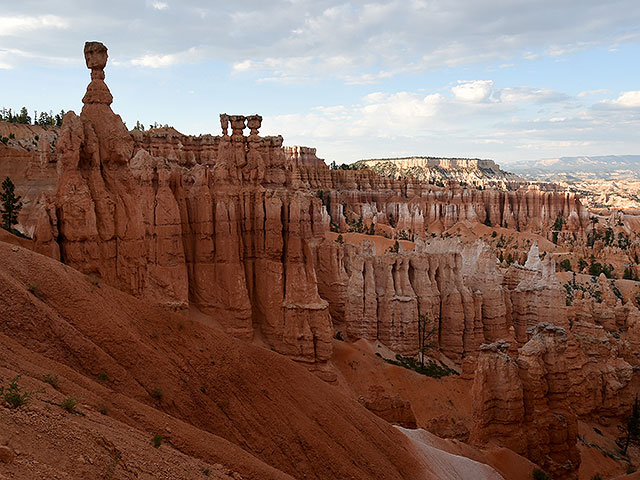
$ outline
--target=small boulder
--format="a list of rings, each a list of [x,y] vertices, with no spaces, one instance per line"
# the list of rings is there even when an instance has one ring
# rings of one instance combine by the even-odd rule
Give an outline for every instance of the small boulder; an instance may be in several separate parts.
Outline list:
[[[12,463],[15,457],[15,455],[13,451],[7,446],[0,446],[0,462],[5,463]]]

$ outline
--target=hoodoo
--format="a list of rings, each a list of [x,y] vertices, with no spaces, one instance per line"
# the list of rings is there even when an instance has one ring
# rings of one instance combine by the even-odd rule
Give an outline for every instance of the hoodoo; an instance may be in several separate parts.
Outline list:
[[[488,160],[419,158],[362,161],[355,166],[329,168],[312,147],[284,147],[282,136],[261,136],[262,116],[220,114],[220,135],[188,136],[170,127],[130,131],[111,107],[113,97],[104,79],[109,52],[101,42],[87,42],[83,51],[91,77],[80,114],[66,112],[61,127],[18,132],[0,153],[0,175],[13,173],[18,190],[25,194],[25,208],[19,219],[21,232],[33,233],[33,241],[2,234],[2,251],[15,253],[39,275],[38,257],[74,285],[70,296],[94,321],[118,323],[129,335],[130,349],[116,348],[86,325],[90,321],[30,283],[20,302],[40,323],[54,322],[57,338],[70,338],[72,327],[82,330],[83,347],[96,354],[81,367],[95,377],[103,361],[136,393],[130,394],[143,404],[154,389],[130,371],[140,368],[136,354],[160,362],[181,386],[165,384],[174,397],[165,403],[162,391],[155,393],[155,408],[208,432],[218,427],[227,441],[257,457],[246,477],[289,478],[297,471],[320,478],[491,478],[529,478],[536,467],[559,479],[586,478],[592,467],[592,430],[615,446],[616,425],[630,412],[638,387],[640,328],[637,219],[625,215],[595,216],[576,195],[552,185],[529,184]],[[204,456],[191,429],[178,428],[174,446]],[[2,331],[14,341],[35,349],[22,322]],[[229,399],[207,392],[235,382],[251,383],[250,398],[230,387]],[[11,274],[0,270],[1,291],[13,293],[17,285]],[[609,472],[620,472],[628,458],[611,452]],[[235,351],[211,359],[207,340]],[[145,423],[123,407],[117,412],[138,429]],[[104,306],[105,315],[78,299],[84,295]],[[287,378],[305,386],[286,391]],[[272,365],[263,372],[249,372],[262,362]],[[37,355],[51,355],[55,348],[44,346]],[[111,386],[125,396],[119,377]],[[429,169],[436,169],[445,176],[431,179]],[[395,464],[394,455],[399,455],[409,467]],[[379,457],[389,472],[376,470]],[[354,452],[361,441],[367,451]],[[52,258],[39,257],[23,246]]]

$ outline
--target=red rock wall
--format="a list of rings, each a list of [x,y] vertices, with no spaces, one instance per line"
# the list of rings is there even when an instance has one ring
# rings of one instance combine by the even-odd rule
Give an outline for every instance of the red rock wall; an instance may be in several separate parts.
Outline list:
[[[565,354],[568,343],[568,336],[565,330],[549,323],[542,323],[528,330],[530,340],[519,350],[516,359],[507,355],[508,343],[496,343],[482,346],[472,391],[474,423],[471,440],[480,444],[494,440],[532,460],[557,479],[577,479],[577,473],[580,463],[580,456],[577,446],[577,417],[570,405],[568,392],[569,382],[569,371]]]
[[[104,73],[94,69],[80,117],[71,112],[66,114],[58,143],[59,180],[53,210],[48,212],[49,222],[41,222],[37,235],[43,244],[53,238],[63,261],[86,273],[95,275],[124,291],[176,309],[186,308],[190,299],[206,313],[213,314],[232,334],[250,339],[258,328],[274,349],[327,375],[326,363],[330,356],[332,331],[327,302],[319,297],[311,250],[328,227],[320,200],[308,192],[296,189],[286,169],[281,137],[262,138],[257,135],[256,117],[248,117],[251,135],[243,136],[245,117],[232,117],[233,135],[216,138],[217,158],[211,167],[195,162],[187,169],[171,159],[156,157],[139,148],[119,117],[110,109],[111,96],[102,80]]]

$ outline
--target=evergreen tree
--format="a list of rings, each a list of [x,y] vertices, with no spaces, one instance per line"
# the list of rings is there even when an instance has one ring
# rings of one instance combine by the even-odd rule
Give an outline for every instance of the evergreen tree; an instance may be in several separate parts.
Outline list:
[[[22,206],[22,202],[20,202],[21,196],[15,196],[15,186],[9,177],[6,177],[2,184],[2,193],[0,193],[0,197],[2,216],[3,228],[11,232],[13,225],[18,224],[18,214]]]
[[[424,358],[426,350],[435,346],[435,342],[431,341],[430,340],[438,330],[435,326],[430,326],[430,318],[428,313],[418,315],[418,337],[419,343],[420,365],[423,370],[424,368]]]
[[[623,421],[623,425],[619,426],[618,427],[622,434],[616,442],[621,449],[623,454],[627,455],[627,450],[630,445],[640,445],[640,407],[638,401],[638,394],[636,396],[631,415],[626,417]]]
[[[28,111],[26,107],[22,107],[22,108],[19,115],[15,117],[16,119],[16,123],[30,125],[31,123],[31,118],[28,114]]]

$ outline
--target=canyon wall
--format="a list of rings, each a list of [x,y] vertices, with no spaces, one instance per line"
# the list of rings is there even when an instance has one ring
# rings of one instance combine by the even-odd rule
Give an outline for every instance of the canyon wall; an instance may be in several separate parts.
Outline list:
[[[66,114],[57,144],[59,177],[54,203],[55,218],[38,226],[37,239],[55,239],[61,261],[127,292],[176,309],[186,308],[190,299],[204,312],[215,316],[229,332],[249,340],[258,330],[274,349],[327,376],[326,363],[331,353],[330,341],[332,334],[328,305],[318,294],[311,252],[313,244],[319,242],[328,224],[319,198],[296,189],[286,171],[281,137],[259,137],[260,117],[223,116],[223,125],[231,124],[233,132],[217,139],[216,163],[210,168],[196,162],[189,167],[139,148],[119,117],[110,109],[111,95],[103,80],[107,49],[99,44],[86,44],[87,67],[92,68],[92,81],[87,89],[82,115]],[[252,131],[249,136],[242,135],[247,122]]]
[[[525,456],[541,466],[556,479],[577,479],[577,471],[580,464],[580,456],[577,446],[577,415],[571,408],[568,395],[569,371],[565,352],[568,346],[568,335],[564,329],[548,323],[541,323],[528,329],[529,341],[512,357],[507,353],[510,345],[504,341],[483,345],[479,355],[476,373],[472,389],[474,424],[471,441],[480,444],[495,441]]]
[[[355,163],[356,168],[369,168],[378,173],[395,178],[401,178],[410,176],[421,181],[432,183],[440,183],[452,180],[458,182],[479,186],[490,185],[514,185],[525,182],[523,178],[515,174],[504,171],[494,161],[485,159],[421,157],[397,158],[362,160]]]
[[[616,416],[630,405],[634,369],[640,364],[640,311],[629,301],[624,303],[604,277],[598,279],[597,289],[560,284],[551,255],[542,258],[535,242],[524,263],[502,267],[488,244],[425,235],[446,230],[459,222],[480,223],[547,235],[558,218],[564,219],[563,234],[584,240],[590,225],[589,214],[574,194],[529,189],[465,188],[454,182],[442,187],[413,179],[384,177],[371,170],[331,170],[317,157],[314,148],[282,148],[282,137],[260,137],[261,116],[220,116],[222,136],[185,136],[170,128],[131,133],[111,108],[112,96],[103,80],[107,57],[105,46],[89,42],[84,53],[92,75],[79,116],[69,111],[56,135],[55,153],[39,157],[42,173],[47,179],[56,164],[55,193],[41,196],[29,215],[37,250],[128,293],[179,311],[193,306],[215,318],[230,333],[247,340],[258,337],[275,350],[299,362],[329,381],[336,377],[329,365],[334,332],[351,341],[362,339],[381,342],[395,353],[413,356],[418,352],[418,318],[424,316],[428,330],[435,329],[435,348],[474,379],[474,440],[481,444],[499,436],[505,445],[545,466],[561,478],[571,478],[577,467],[575,416]],[[412,235],[413,244],[384,251],[368,239],[346,244],[329,231],[358,231],[366,228]],[[375,389],[362,401],[380,414],[412,424],[411,408]],[[521,436],[523,425],[533,433]]]
[[[512,226],[543,233],[558,216],[568,219],[567,230],[584,236],[589,215],[574,195],[528,188],[515,191],[467,188],[452,184],[445,188],[414,180],[384,177],[370,170],[330,170],[313,150],[305,147],[282,148],[282,137],[260,137],[261,116],[221,116],[222,136],[183,136],[172,128],[130,133],[110,107],[112,97],[104,81],[105,52],[92,52],[89,44],[86,62],[93,72],[81,115],[67,114],[57,140],[58,183],[55,197],[39,208],[35,236],[40,250],[127,292],[179,310],[191,303],[220,320],[229,332],[248,339],[258,330],[273,348],[300,361],[325,366],[331,352],[332,323],[350,339],[379,340],[398,353],[412,355],[417,351],[417,317],[422,314],[437,331],[440,351],[458,363],[476,354],[480,345],[503,339],[523,345],[527,328],[547,319],[568,327],[563,288],[556,281],[553,266],[540,261],[536,250],[524,266],[513,265],[506,273],[499,270],[494,254],[482,243],[465,246],[448,239],[423,241],[419,236],[427,230],[442,230],[462,221]],[[356,222],[418,233],[414,251],[382,254],[372,244],[340,245],[325,238],[330,226],[347,229]]]

